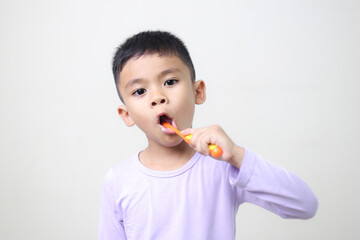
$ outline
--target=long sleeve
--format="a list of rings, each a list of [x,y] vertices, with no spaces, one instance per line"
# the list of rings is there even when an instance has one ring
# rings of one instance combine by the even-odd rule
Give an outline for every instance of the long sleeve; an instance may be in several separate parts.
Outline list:
[[[230,166],[229,172],[230,176],[230,183],[237,188],[238,203],[247,202],[255,204],[264,208],[284,218],[294,218],[307,219],[312,217],[315,215],[318,205],[317,199],[307,184],[297,176],[276,165],[269,162],[264,159],[250,150],[246,149],[244,158],[240,170]]]
[[[125,233],[123,223],[120,212],[116,206],[114,197],[113,196],[114,192],[113,189],[114,187],[113,182],[112,171],[110,170],[105,177],[102,188],[101,202],[100,207],[99,227],[98,238],[100,240],[127,240]]]
[[[298,177],[275,165],[270,163],[247,149],[240,170],[225,162],[197,153],[181,168],[170,171],[159,171],[148,169],[140,163],[137,154],[113,167],[106,175],[103,184],[99,225],[99,240],[178,239],[189,239],[228,240],[235,239],[235,221],[239,204],[246,202],[256,204],[285,218],[310,218],[315,214],[317,207],[317,202],[316,198],[308,186]]]

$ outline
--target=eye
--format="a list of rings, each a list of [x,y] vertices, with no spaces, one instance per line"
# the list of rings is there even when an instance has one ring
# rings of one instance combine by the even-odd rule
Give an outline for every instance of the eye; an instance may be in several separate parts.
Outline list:
[[[133,92],[132,95],[140,96],[144,94],[146,91],[145,89],[141,88],[142,89],[138,89]]]
[[[164,84],[165,86],[169,86],[173,85],[177,82],[179,81],[175,79],[169,79],[171,80],[166,80]]]

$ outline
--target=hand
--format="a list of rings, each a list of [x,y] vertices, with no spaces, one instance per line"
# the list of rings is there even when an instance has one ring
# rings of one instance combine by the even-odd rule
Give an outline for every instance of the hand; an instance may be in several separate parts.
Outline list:
[[[209,155],[209,151],[208,146],[209,144],[213,144],[217,145],[222,148],[223,152],[222,156],[216,159],[225,161],[229,163],[238,168],[240,168],[243,159],[244,153],[244,148],[237,146],[232,140],[219,125],[213,125],[213,126],[196,129],[189,128],[180,132],[184,135],[193,134],[190,145],[198,152],[204,155]]]

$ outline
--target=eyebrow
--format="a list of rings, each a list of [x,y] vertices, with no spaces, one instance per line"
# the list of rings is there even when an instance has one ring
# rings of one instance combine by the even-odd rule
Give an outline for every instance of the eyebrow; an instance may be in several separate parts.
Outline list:
[[[158,76],[160,78],[167,75],[168,74],[176,72],[180,73],[181,72],[180,69],[176,68],[171,68],[167,69],[159,73]],[[126,82],[125,88],[128,88],[135,84],[140,83],[145,81],[145,79],[141,78],[137,78],[130,80],[127,84]]]
[[[126,82],[125,89],[126,89],[135,84],[143,82],[145,80],[142,78],[138,78],[130,80],[127,84]]]
[[[170,68],[168,69],[167,69],[163,71],[159,74],[159,77],[162,77],[168,74],[176,72],[181,73],[180,69],[176,68]]]

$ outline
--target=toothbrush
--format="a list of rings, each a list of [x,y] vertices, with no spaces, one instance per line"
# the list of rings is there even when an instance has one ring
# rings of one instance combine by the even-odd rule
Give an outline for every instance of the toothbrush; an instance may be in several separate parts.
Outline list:
[[[190,144],[192,136],[192,134],[191,134],[184,136],[178,129],[173,126],[168,122],[163,122],[162,124],[164,127],[172,129],[176,134],[180,136],[183,140],[189,144]],[[215,158],[222,156],[223,151],[222,150],[220,147],[214,144],[209,144],[208,146],[210,154]]]

